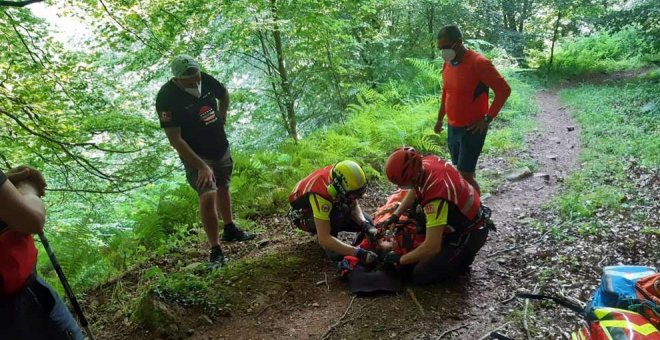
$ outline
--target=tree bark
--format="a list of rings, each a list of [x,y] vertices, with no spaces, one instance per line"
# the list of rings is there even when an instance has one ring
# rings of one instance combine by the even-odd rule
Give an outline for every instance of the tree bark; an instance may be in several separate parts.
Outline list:
[[[559,10],[557,14],[557,18],[554,29],[551,47],[551,53],[550,57],[549,64],[552,65],[554,57],[554,50],[556,39],[557,41],[559,23],[561,18],[561,10]]]
[[[340,85],[340,80],[339,76],[336,71],[333,60],[329,41],[326,41],[325,47],[326,49],[326,56],[328,61],[328,65],[331,73],[334,79],[333,83],[337,98],[339,103],[340,109],[340,119],[342,123],[345,123],[345,119],[344,115],[347,104],[343,96]]]
[[[522,33],[523,31],[525,19],[526,19],[531,9],[533,2],[533,0],[525,0],[523,3],[522,16],[521,14],[520,20],[518,24],[518,32]]]
[[[431,60],[435,60],[436,42],[434,38],[434,26],[435,8],[435,4],[431,3],[427,9],[427,22],[429,35],[431,38],[431,52],[430,56]]]
[[[0,1],[0,6],[13,7],[24,7],[30,4],[41,2],[44,0],[28,0],[26,1]]]
[[[279,109],[283,125],[289,135],[289,129],[287,121],[287,116],[285,107],[279,98],[280,96],[280,91],[277,90],[276,76],[275,72],[273,68],[272,62],[269,61],[269,52],[265,40],[261,31],[257,31],[257,36],[260,42],[261,49],[264,56],[264,62],[266,66],[266,71],[268,75],[268,79],[273,91],[276,103]]]
[[[279,26],[277,22],[278,19],[277,14],[277,0],[270,0],[270,7],[272,16],[274,21],[272,34],[275,45],[275,50],[277,58],[280,81],[280,85],[282,89],[282,94],[284,97],[284,103],[287,115],[287,120],[286,122],[289,135],[293,138],[294,142],[298,141],[296,117],[292,93],[284,58],[284,53]]]

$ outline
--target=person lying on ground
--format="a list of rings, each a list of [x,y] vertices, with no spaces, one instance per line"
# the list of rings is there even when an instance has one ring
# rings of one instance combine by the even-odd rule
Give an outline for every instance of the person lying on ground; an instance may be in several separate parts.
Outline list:
[[[41,198],[45,193],[46,182],[40,172],[32,168],[23,166],[8,171],[6,175],[0,170],[0,339],[83,339],[82,332],[70,312],[53,289],[34,272],[37,259],[37,252],[32,235],[42,233],[45,222],[45,208]]]
[[[345,243],[337,238],[339,231],[360,232],[366,231],[375,234],[371,217],[362,211],[358,201],[365,194],[367,187],[366,177],[362,168],[355,161],[345,160],[334,165],[330,165],[315,171],[297,183],[289,197],[290,207],[289,216],[294,224],[302,230],[317,235],[319,244],[324,248],[329,257],[338,260],[345,256],[357,256],[362,263],[369,264],[375,262],[377,258],[376,254]]]
[[[383,256],[383,262],[389,265],[412,271],[412,283],[423,284],[433,283],[448,277],[454,276],[468,269],[480,248],[484,245],[488,234],[488,229],[483,222],[486,208],[482,208],[479,195],[476,191],[459,173],[451,164],[434,155],[423,156],[412,147],[403,147],[396,150],[389,156],[385,168],[389,181],[408,191],[399,205],[388,219],[377,224],[376,228],[390,228],[399,220],[401,215],[417,203],[423,209],[426,234],[424,240],[418,247],[404,255],[391,251]]]

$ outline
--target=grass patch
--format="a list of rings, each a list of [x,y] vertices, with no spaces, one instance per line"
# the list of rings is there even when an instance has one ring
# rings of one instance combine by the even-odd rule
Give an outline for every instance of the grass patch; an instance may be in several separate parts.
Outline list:
[[[606,73],[640,68],[652,62],[660,60],[660,55],[655,51],[652,43],[647,40],[644,33],[633,27],[627,27],[617,32],[613,33],[605,31],[595,33],[585,37],[567,37],[560,40],[552,65],[547,59],[541,62],[540,69],[546,79],[552,82],[561,79],[569,78],[588,73]]]
[[[644,222],[645,217],[629,213],[629,205],[646,206],[653,204],[640,194],[640,189],[627,177],[631,162],[638,163],[654,171],[660,167],[660,75],[656,70],[648,76],[623,83],[607,85],[586,85],[562,91],[560,99],[573,107],[576,118],[582,128],[583,151],[580,157],[582,168],[567,179],[564,193],[556,199],[552,206],[557,209],[560,217],[565,222],[572,222],[581,234],[594,234],[608,228],[593,218],[618,214],[630,214],[633,219]]]
[[[255,258],[250,258],[229,262],[228,266],[220,270],[209,271],[204,263],[193,268],[160,276],[154,285],[153,291],[165,301],[170,301],[182,306],[195,306],[213,310],[225,306],[230,307],[245,302],[237,298],[242,295],[257,290],[268,291],[270,286],[276,284],[265,282],[263,278],[275,278],[290,277],[293,268],[299,268],[304,266],[305,259],[291,254],[284,254],[278,253]]]

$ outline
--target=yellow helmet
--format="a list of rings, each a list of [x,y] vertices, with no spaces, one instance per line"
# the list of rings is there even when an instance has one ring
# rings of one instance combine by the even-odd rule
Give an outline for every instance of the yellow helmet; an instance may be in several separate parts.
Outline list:
[[[337,191],[339,193],[344,196],[361,196],[366,192],[367,186],[366,176],[363,170],[356,162],[349,160],[345,160],[336,164],[332,169],[330,177],[333,186]]]

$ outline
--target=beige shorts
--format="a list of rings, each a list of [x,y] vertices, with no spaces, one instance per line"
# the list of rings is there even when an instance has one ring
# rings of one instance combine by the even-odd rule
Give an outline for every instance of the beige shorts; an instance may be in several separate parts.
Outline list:
[[[233,168],[233,162],[229,148],[228,149],[224,156],[218,160],[203,160],[212,168],[215,178],[215,182],[202,188],[197,188],[198,170],[184,161],[183,162],[187,180],[190,186],[201,195],[204,193],[212,191],[217,191],[218,187],[229,187]]]

